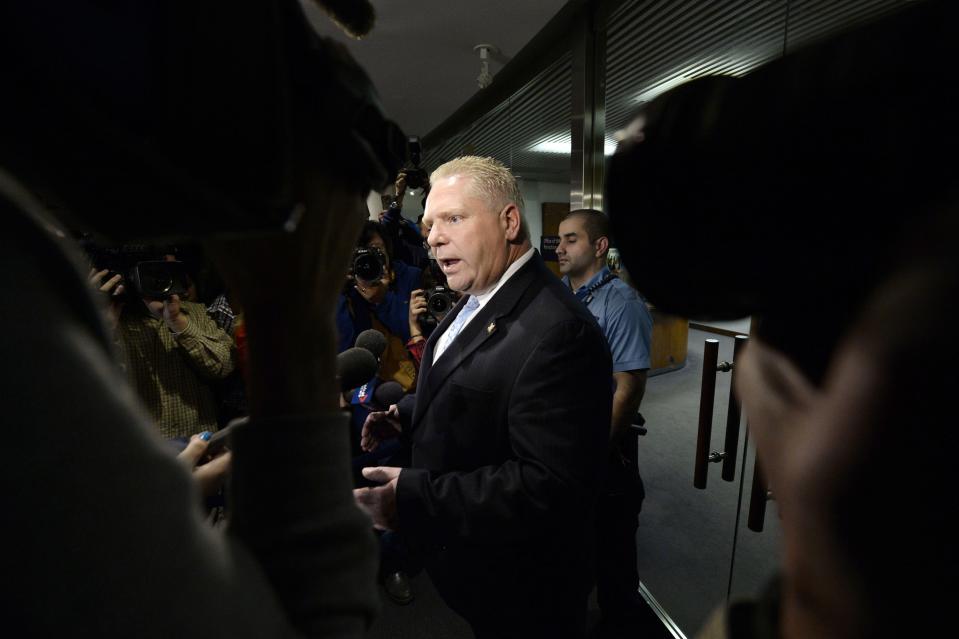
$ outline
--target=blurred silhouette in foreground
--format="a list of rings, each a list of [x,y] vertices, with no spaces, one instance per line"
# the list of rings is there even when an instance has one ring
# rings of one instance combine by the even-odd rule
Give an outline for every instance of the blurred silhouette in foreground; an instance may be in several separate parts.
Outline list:
[[[740,363],[737,388],[782,520],[784,547],[780,580],[759,601],[734,604],[704,631],[704,636],[768,637],[936,636],[948,625],[955,596],[956,546],[949,521],[952,514],[951,459],[957,443],[952,396],[959,385],[959,349],[951,338],[950,302],[959,294],[958,174],[953,159],[959,136],[955,122],[956,84],[949,81],[959,57],[953,26],[959,18],[957,5],[941,1],[918,4],[784,57],[743,79],[709,78],[692,82],[656,99],[626,131],[610,167],[606,199],[623,259],[638,288],[662,310],[701,319],[755,316],[759,325]],[[666,239],[681,235],[687,241],[683,266],[676,268]]]
[[[11,550],[2,561],[4,611],[11,625],[37,636],[360,637],[368,626],[377,606],[375,542],[351,495],[348,418],[338,410],[333,315],[352,245],[367,214],[365,196],[390,184],[402,162],[403,136],[380,112],[369,80],[341,47],[314,34],[296,1],[239,4],[160,1],[110,3],[74,1],[0,5],[0,73],[11,90],[0,103],[0,249],[13,267],[0,270],[4,298],[0,334],[4,396],[12,399],[6,418],[3,527]],[[227,533],[204,526],[190,470],[162,440],[117,365],[106,322],[106,299],[94,299],[72,232],[89,230],[111,240],[205,239],[228,286],[244,309],[248,333],[250,421],[232,432],[231,514]],[[371,27],[372,9],[366,2],[322,2],[338,22],[361,34]]]

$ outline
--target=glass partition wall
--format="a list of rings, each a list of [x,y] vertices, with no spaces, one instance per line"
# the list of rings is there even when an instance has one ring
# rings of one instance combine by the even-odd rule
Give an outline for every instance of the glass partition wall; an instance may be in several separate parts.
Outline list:
[[[573,1],[546,28],[554,42],[550,45],[539,35],[516,61],[538,60],[525,79],[514,68],[509,80],[515,85],[497,102],[469,114],[460,113],[425,138],[424,162],[429,170],[460,154],[496,156],[520,178],[534,243],[547,258],[559,216],[571,206],[603,209],[604,158],[615,150],[614,132],[625,126],[640,107],[662,93],[691,79],[716,74],[742,76],[789,50],[900,7],[908,0],[627,0]],[[716,372],[715,405],[702,414],[712,415],[713,433],[709,449],[721,463],[709,464],[704,490],[693,486],[703,373],[715,367],[706,349],[716,349],[717,362],[734,362],[735,333],[748,333],[749,318],[732,329],[692,323],[683,350],[684,363],[649,379],[641,410],[647,421],[648,435],[638,438],[640,467],[647,489],[637,540],[642,592],[661,617],[667,634],[678,637],[697,633],[712,610],[732,596],[755,596],[775,574],[780,541],[775,502],[758,475],[748,432],[748,417],[729,412],[731,373]],[[682,268],[683,237],[661,238],[675,247],[676,261],[661,268]],[[731,462],[719,455],[724,445]]]

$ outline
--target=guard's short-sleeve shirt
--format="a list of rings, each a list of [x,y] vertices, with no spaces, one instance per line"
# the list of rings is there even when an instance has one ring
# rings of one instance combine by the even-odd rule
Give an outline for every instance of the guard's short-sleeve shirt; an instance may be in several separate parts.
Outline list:
[[[594,290],[587,307],[596,319],[608,342],[613,360],[613,372],[650,369],[650,346],[653,321],[644,299],[637,291],[617,277],[608,283]],[[601,281],[610,273],[609,269],[605,267],[573,294],[584,302],[590,288]],[[564,277],[564,282],[569,285],[568,277]]]

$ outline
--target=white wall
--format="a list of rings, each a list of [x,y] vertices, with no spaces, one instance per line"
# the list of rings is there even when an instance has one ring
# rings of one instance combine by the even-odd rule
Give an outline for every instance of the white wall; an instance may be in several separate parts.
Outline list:
[[[411,194],[408,189],[404,197],[402,212],[403,217],[414,222],[416,222],[419,217],[424,212],[422,204],[423,196],[424,198],[422,189],[417,189]]]
[[[418,218],[423,212],[422,202],[423,196],[422,190],[415,190],[412,195],[408,190],[404,197],[402,212],[403,217],[412,221],[416,222]],[[367,205],[370,212],[370,219],[375,220],[379,220],[379,215],[382,211],[381,195],[375,191],[370,193],[367,199]],[[392,195],[393,189],[392,185],[384,192]]]
[[[381,209],[381,197],[379,193],[375,191],[371,191],[367,198],[367,205],[369,212],[369,220],[378,220]]]

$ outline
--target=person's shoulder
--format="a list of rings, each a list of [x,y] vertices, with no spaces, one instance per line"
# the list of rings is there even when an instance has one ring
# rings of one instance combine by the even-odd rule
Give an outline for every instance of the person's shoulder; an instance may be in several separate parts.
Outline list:
[[[609,297],[612,299],[625,302],[630,301],[637,301],[642,302],[645,306],[645,300],[641,294],[634,288],[620,278],[618,277],[611,279]]]
[[[594,326],[599,330],[594,317],[587,308],[558,277],[547,271],[541,275],[540,281],[533,284],[532,303],[537,307],[535,311],[537,321],[544,325],[554,325],[559,323],[572,321],[581,322]]]
[[[606,299],[608,305],[613,305],[636,309],[648,315],[648,307],[645,299],[635,288],[618,278],[613,279]]]
[[[629,285],[618,279],[612,281],[615,286],[608,292],[604,306],[608,317],[617,316],[628,322],[638,322],[644,324],[652,324],[652,315],[645,300],[642,295]]]

